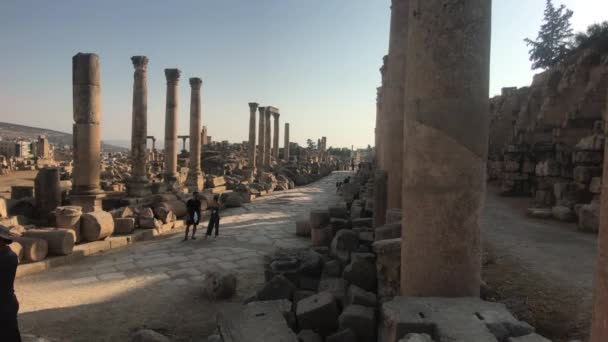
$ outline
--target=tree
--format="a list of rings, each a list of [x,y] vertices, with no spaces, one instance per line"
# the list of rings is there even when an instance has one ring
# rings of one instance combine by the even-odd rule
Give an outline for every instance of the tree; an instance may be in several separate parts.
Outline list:
[[[309,139],[307,139],[307,145],[309,149],[314,149],[316,148],[316,144],[313,140]]]
[[[530,60],[533,62],[532,69],[543,69],[552,67],[562,61],[571,49],[572,45],[573,29],[572,31],[570,20],[573,14],[571,10],[567,9],[565,5],[560,5],[557,9],[554,5],[552,0],[547,0],[543,23],[540,28],[536,41],[527,38],[524,40],[530,48]]]
[[[587,28],[586,32],[581,32],[577,33],[574,39],[576,48],[584,48],[594,43],[601,44],[601,47],[608,46],[608,21],[605,21],[601,23],[596,23],[591,25]]]

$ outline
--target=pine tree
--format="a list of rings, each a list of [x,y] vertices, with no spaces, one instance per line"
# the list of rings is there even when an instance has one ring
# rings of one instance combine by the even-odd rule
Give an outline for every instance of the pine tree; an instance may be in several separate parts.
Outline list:
[[[554,5],[552,0],[547,0],[543,23],[538,34],[536,42],[528,38],[524,40],[530,48],[530,60],[533,62],[532,69],[542,69],[549,68],[559,63],[568,53],[572,46],[572,40],[573,32],[570,21],[573,14],[571,10],[567,9],[565,5],[560,5],[557,9]]]

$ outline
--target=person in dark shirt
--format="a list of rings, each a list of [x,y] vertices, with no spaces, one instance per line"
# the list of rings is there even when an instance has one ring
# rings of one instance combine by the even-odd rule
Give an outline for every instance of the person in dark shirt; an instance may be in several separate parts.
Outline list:
[[[0,225],[0,341],[7,342],[20,342],[21,340],[18,324],[17,315],[19,308],[19,303],[14,292],[14,282],[18,261],[18,257],[9,247],[13,239],[18,236],[5,226]]]
[[[220,208],[219,199],[219,195],[215,195],[214,200],[209,209],[210,209],[210,218],[207,231],[206,238],[208,238],[212,233],[214,227],[215,229],[215,238],[217,238],[219,234],[219,229],[220,217],[219,212]]]
[[[193,197],[186,202],[187,210],[187,224],[185,234],[184,241],[188,241],[188,236],[190,225],[193,225],[192,240],[196,240],[195,235],[197,228],[198,223],[200,222],[201,212],[201,203],[198,196],[198,192],[194,192]]]

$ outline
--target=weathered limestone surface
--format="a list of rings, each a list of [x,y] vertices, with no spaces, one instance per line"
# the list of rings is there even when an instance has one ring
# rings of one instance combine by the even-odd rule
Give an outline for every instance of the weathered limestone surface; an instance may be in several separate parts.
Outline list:
[[[146,170],[147,152],[146,144],[147,142],[147,70],[148,58],[145,56],[133,56],[131,59],[135,70],[134,74],[133,97],[131,144],[131,177],[126,183],[128,195],[134,197],[142,197],[150,193],[149,188],[146,186],[148,182]]]
[[[191,92],[190,119],[190,135],[189,158],[189,168],[185,186],[186,185],[190,192],[197,192],[203,189],[204,182],[201,167],[201,146],[200,135],[202,123],[201,114],[201,90],[202,80],[199,78],[190,78]]]
[[[415,298],[395,297],[394,299],[383,304],[381,312],[380,342],[396,342],[402,337],[410,333],[425,333],[440,341],[494,342],[503,341],[510,337],[519,337],[533,333],[533,327],[513,317],[503,304],[483,301],[477,298]]]
[[[73,113],[74,117],[73,134],[73,160],[74,164],[73,173],[73,185],[71,199],[72,204],[82,206],[85,212],[92,211],[100,208],[102,193],[99,183],[100,179],[100,166],[101,144],[100,136],[101,106],[100,66],[99,57],[95,54],[78,53],[72,58],[73,76]]]
[[[409,0],[392,0],[390,37],[389,42],[389,51],[387,61],[387,71],[386,82],[383,86],[383,106],[384,128],[382,138],[384,139],[383,146],[383,157],[384,169],[387,173],[387,208],[401,208],[402,196],[403,145],[404,141],[403,127],[404,107],[405,66],[407,57],[408,17]]]
[[[177,139],[178,119],[178,84],[181,71],[178,69],[165,69],[165,74],[167,83],[166,100],[165,134],[165,143],[164,147],[165,151],[164,162],[165,162],[164,177],[165,182],[172,186],[176,185],[178,179],[177,176],[177,157],[178,143]]]
[[[265,165],[266,155],[267,152],[266,147],[266,113],[267,107],[258,107],[259,115],[259,138],[258,146],[259,150],[258,159],[258,165],[260,166]]]
[[[491,3],[484,0],[449,2],[429,0],[417,3],[416,11],[410,11],[406,75],[406,82],[404,170],[403,227],[401,275],[401,295],[431,297],[431,296],[452,297],[478,296],[481,277],[481,253],[479,220],[485,188],[485,166],[488,138],[488,121],[487,117],[489,78]]]
[[[249,127],[249,151],[248,149],[249,155],[249,165],[250,169],[255,170],[256,166],[256,112],[258,107],[258,103],[253,103],[249,103],[250,112]]]

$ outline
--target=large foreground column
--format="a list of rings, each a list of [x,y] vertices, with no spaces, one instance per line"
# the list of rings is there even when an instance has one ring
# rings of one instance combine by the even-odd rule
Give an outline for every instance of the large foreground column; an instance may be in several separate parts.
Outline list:
[[[391,23],[387,68],[386,83],[383,87],[383,105],[385,125],[385,130],[382,136],[384,140],[383,145],[383,154],[384,169],[387,173],[387,209],[396,208],[401,208],[403,160],[404,95],[406,54],[407,49],[408,17],[409,0],[392,0]]]
[[[406,70],[405,135],[402,239],[401,290],[403,296],[447,297],[478,296],[481,274],[480,214],[484,198],[488,132],[487,108],[488,103],[491,17],[491,0],[452,1],[426,0],[413,2],[410,14]]]
[[[266,113],[267,107],[258,107],[259,115],[259,137],[258,146],[259,150],[258,159],[258,165],[261,166],[265,165],[266,155],[265,157],[266,151],[266,144],[265,140],[266,138],[266,125],[265,121],[266,117]]]
[[[251,170],[255,170],[256,166],[256,112],[258,107],[258,103],[253,103],[249,103],[250,112],[249,125],[249,157],[249,166]]]
[[[171,187],[176,186],[178,181],[177,174],[177,157],[178,143],[177,139],[178,93],[178,86],[179,78],[181,73],[179,69],[165,69],[165,74],[167,83],[166,100],[165,134],[164,180]]]
[[[603,179],[601,196],[600,223],[598,242],[598,256],[595,280],[594,299],[593,321],[592,325],[591,342],[601,342],[608,341],[608,180],[608,151],[608,140],[605,145],[604,154]],[[605,113],[608,118],[608,106]],[[605,128],[605,134],[608,134],[608,129]]]
[[[265,136],[264,140],[265,144],[264,151],[265,149],[264,158],[264,165],[269,166],[271,165],[271,153],[272,155],[271,146],[271,111],[267,109],[265,115],[264,121],[265,127]]]
[[[273,113],[272,113],[274,121],[273,136],[273,155],[276,161],[278,162],[279,158],[279,120],[280,114],[277,112]]]
[[[290,156],[290,125],[289,123],[285,123],[284,132],[284,158],[285,162],[289,162]]]
[[[100,179],[101,157],[100,124],[101,116],[100,71],[99,57],[95,54],[78,53],[72,59],[73,75],[73,113],[75,122],[73,126],[73,159],[74,163],[73,174],[73,186],[70,200],[73,205],[81,206],[84,212],[88,212],[101,209],[101,200],[103,193],[100,189],[99,183]]]
[[[131,152],[131,161],[132,165],[131,172],[131,176],[126,183],[128,196],[133,197],[141,197],[149,194],[148,181],[146,170],[147,152],[147,72],[148,57],[144,56],[133,56],[131,59],[135,70],[134,75],[133,96],[132,119]]]
[[[200,134],[202,126],[201,117],[201,90],[202,80],[199,78],[190,78],[191,92],[190,117],[190,134],[189,157],[189,168],[187,178],[185,184],[190,192],[196,192],[201,191],[204,185],[201,168],[201,136]]]

